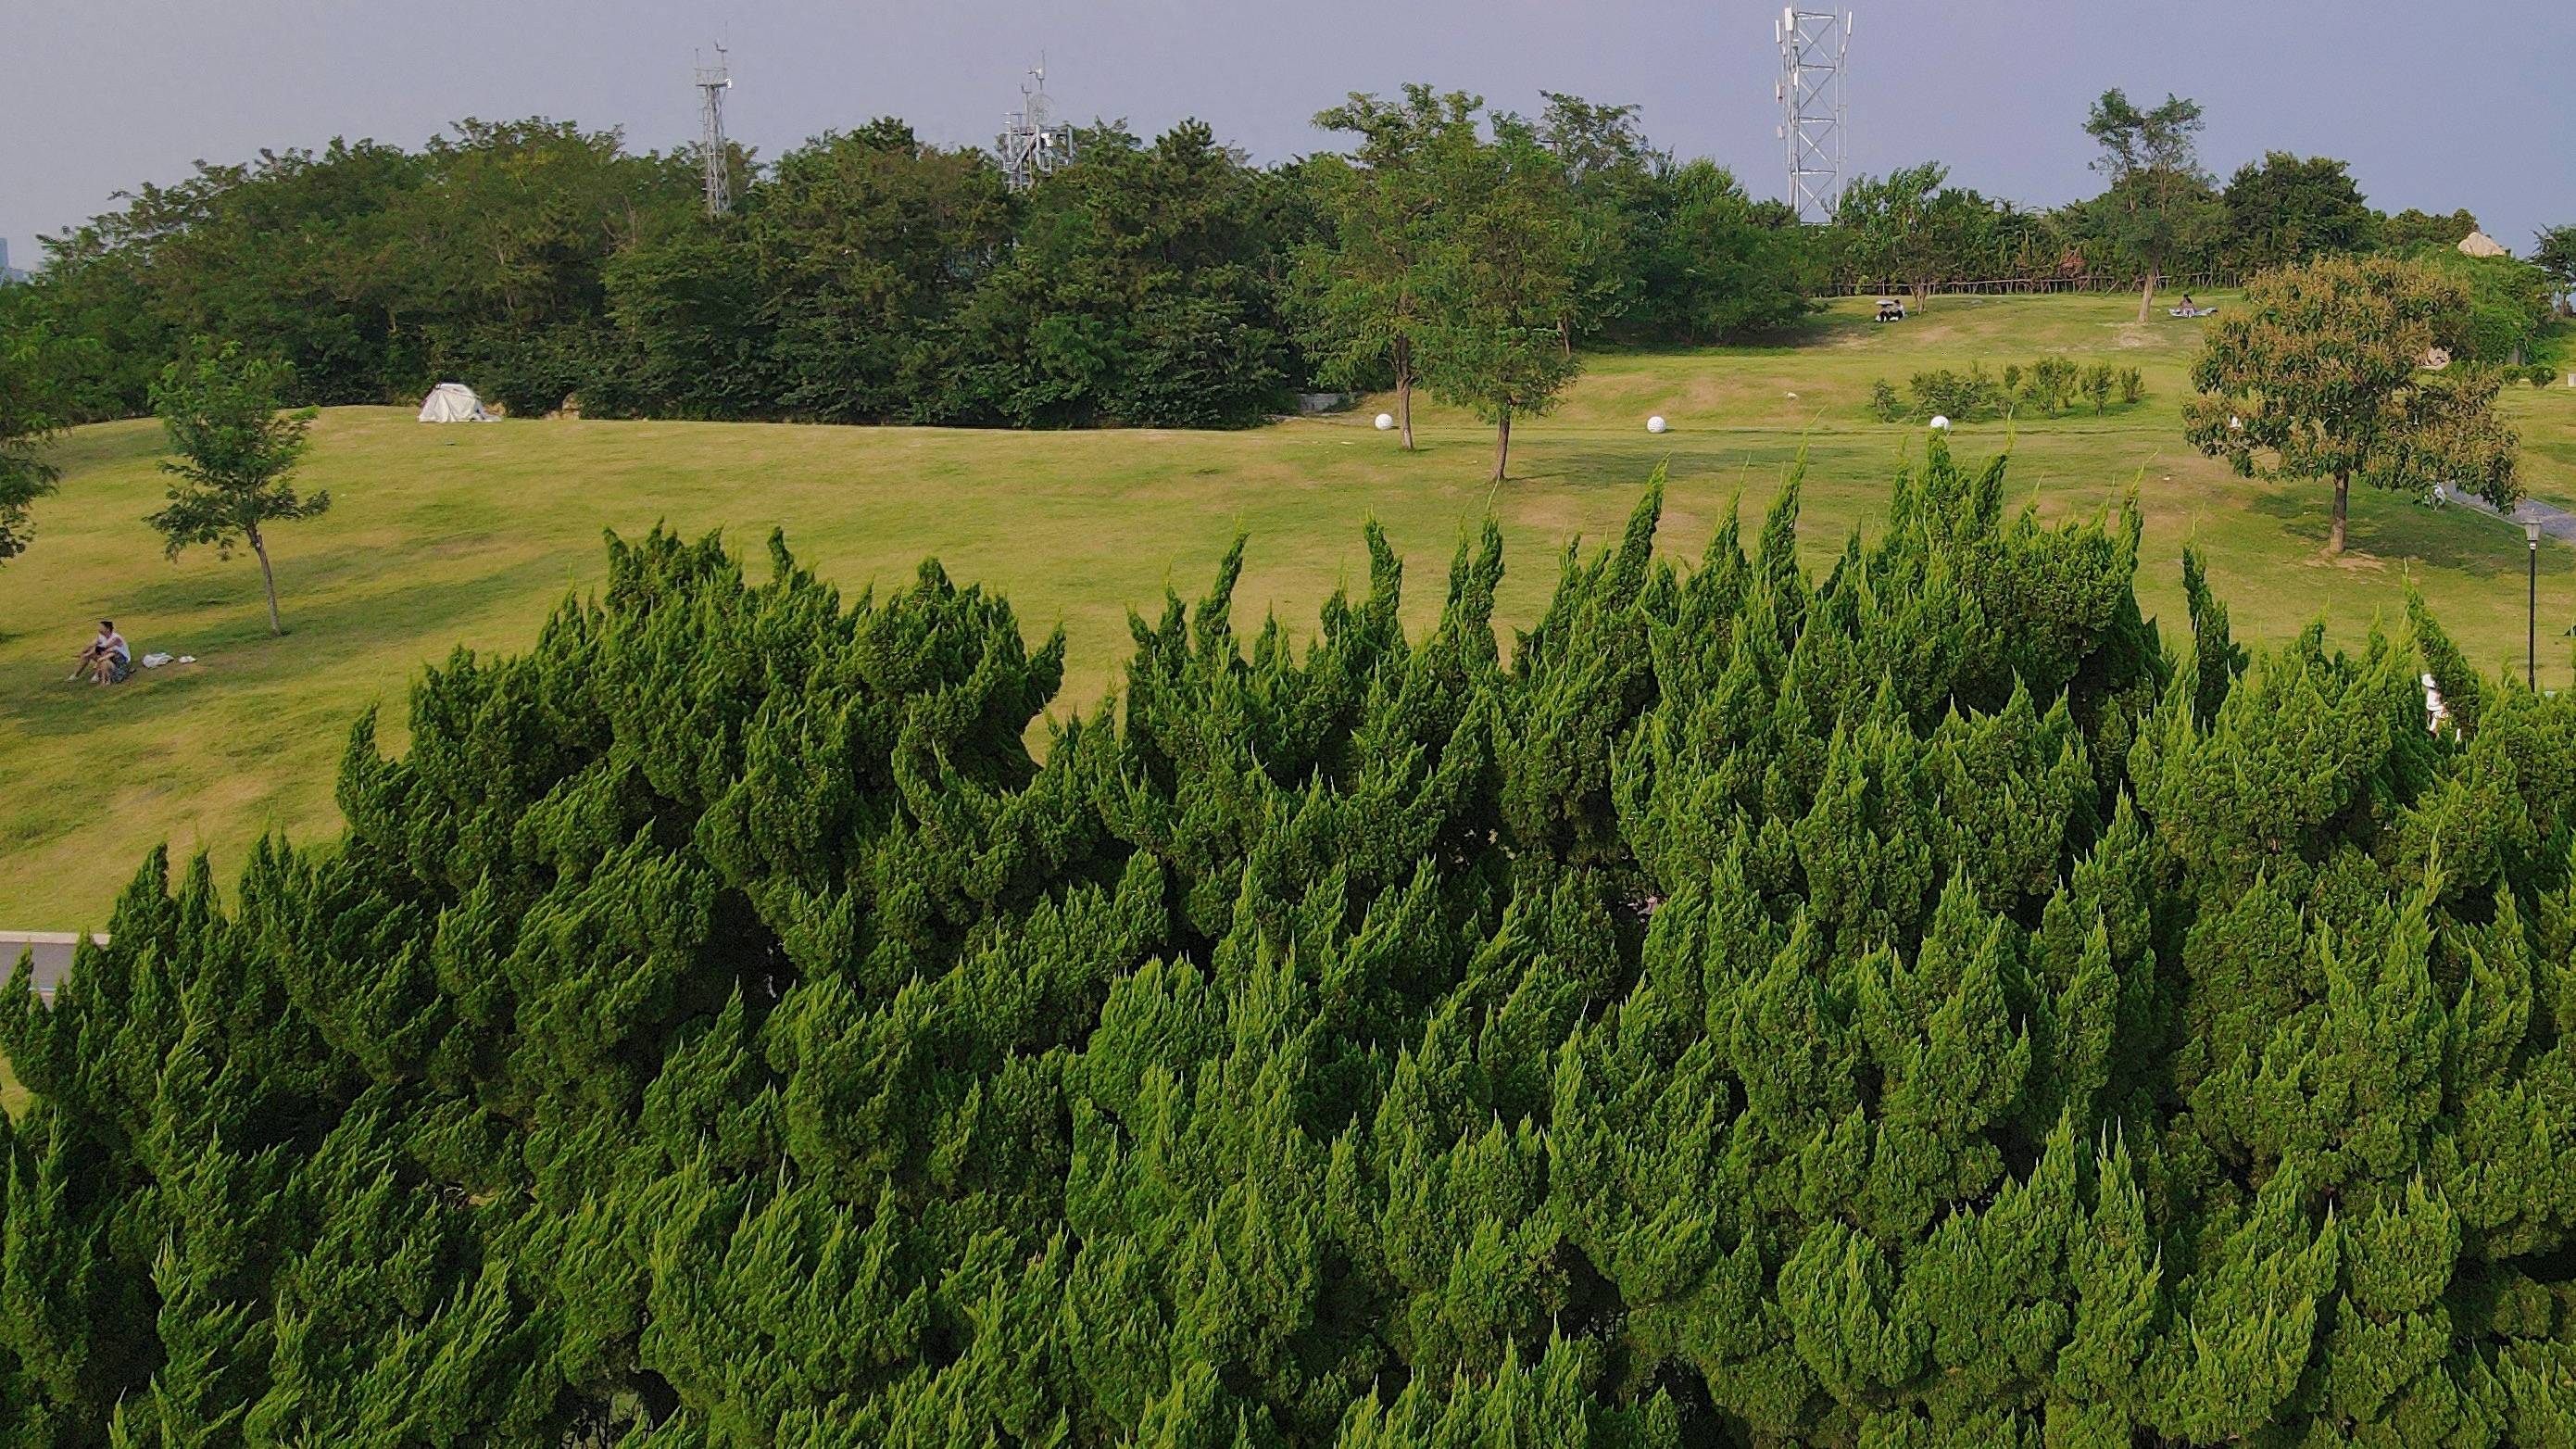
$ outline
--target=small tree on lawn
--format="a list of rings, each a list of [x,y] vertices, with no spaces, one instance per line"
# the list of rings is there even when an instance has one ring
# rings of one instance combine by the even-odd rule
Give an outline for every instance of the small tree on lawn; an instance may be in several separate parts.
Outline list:
[[[2334,486],[2330,554],[2346,546],[2349,486],[2356,476],[2373,486],[2422,493],[2443,482],[2509,509],[2519,497],[2513,431],[2492,408],[2501,377],[2490,368],[2461,366],[2436,373],[2423,365],[2431,347],[2453,345],[2469,301],[2460,281],[2391,258],[2327,259],[2260,275],[2248,286],[2243,306],[2230,309],[2210,326],[2192,377],[2199,396],[2186,406],[2186,434],[2204,453],[2225,459],[2240,475],[2279,479],[2331,479]]]
[[[2165,260],[2185,247],[2215,235],[2226,217],[2197,158],[2195,138],[2204,125],[2199,103],[2171,95],[2151,109],[2141,111],[2116,87],[2096,100],[2084,128],[2102,149],[2092,166],[2111,180],[2108,191],[2093,203],[2097,220],[2116,249],[2139,265],[2144,275],[2138,319],[2146,322]]]
[[[242,354],[237,343],[210,353],[202,347],[169,365],[153,393],[177,458],[160,466],[179,480],[169,489],[169,505],[146,520],[166,538],[166,554],[173,558],[189,544],[211,544],[224,559],[245,542],[260,562],[272,632],[282,634],[273,568],[264,531],[265,524],[317,516],[329,508],[327,491],[300,498],[289,478],[308,447],[307,432],[315,410],[281,411],[295,374],[289,363]]]
[[[1453,203],[1443,213],[1433,286],[1435,323],[1425,376],[1435,390],[1498,428],[1493,480],[1505,478],[1514,418],[1547,412],[1580,371],[1580,361],[1565,347],[1559,325],[1574,297],[1580,272],[1578,222],[1563,170],[1527,121],[1505,113],[1494,118],[1491,144],[1443,149],[1437,174]]]
[[[1429,270],[1439,245],[1439,216],[1444,204],[1436,156],[1475,149],[1480,98],[1457,92],[1437,94],[1427,85],[1413,84],[1399,103],[1360,93],[1314,117],[1317,127],[1360,137],[1353,156],[1325,155],[1306,163],[1327,235],[1300,248],[1296,258],[1303,340],[1323,379],[1356,388],[1391,372],[1403,448],[1414,448],[1410,398],[1422,372],[1421,341],[1432,325]]]

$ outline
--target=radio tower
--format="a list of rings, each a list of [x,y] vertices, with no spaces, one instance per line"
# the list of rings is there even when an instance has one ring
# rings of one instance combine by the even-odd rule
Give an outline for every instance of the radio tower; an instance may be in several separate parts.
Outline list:
[[[695,84],[701,92],[703,186],[707,211],[712,218],[726,216],[730,209],[729,147],[724,134],[721,96],[731,86],[724,47],[716,46],[716,65],[695,67]]]
[[[1078,144],[1073,126],[1054,122],[1051,99],[1044,90],[1045,66],[1043,55],[1039,64],[1028,72],[1030,83],[1022,85],[1022,109],[1008,113],[996,143],[997,158],[1009,189],[1022,192],[1035,184],[1036,180],[1073,161]]]
[[[1800,220],[1817,224],[1832,219],[1846,165],[1844,78],[1853,18],[1851,12],[1817,12],[1785,6],[1774,26],[1784,66],[1777,92],[1783,115],[1779,133],[1785,145],[1788,174],[1788,202]]]

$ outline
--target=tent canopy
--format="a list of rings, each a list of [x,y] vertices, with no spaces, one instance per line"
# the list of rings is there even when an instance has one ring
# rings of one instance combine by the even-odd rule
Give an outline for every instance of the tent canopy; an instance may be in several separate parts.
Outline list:
[[[419,421],[426,423],[470,422],[487,422],[493,420],[473,390],[461,383],[443,382],[434,387],[425,400],[419,414]]]

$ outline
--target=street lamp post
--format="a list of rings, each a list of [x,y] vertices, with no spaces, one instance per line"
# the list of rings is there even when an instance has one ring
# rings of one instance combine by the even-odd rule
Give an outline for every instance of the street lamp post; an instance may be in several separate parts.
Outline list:
[[[2527,680],[2533,691],[2537,693],[2536,676],[2537,559],[2542,529],[2538,520],[2528,520],[2524,524],[2528,548]]]

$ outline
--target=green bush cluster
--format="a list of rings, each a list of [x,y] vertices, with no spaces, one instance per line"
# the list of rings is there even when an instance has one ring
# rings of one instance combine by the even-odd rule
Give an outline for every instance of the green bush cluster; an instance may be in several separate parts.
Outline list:
[[[2009,412],[2022,417],[2033,411],[2051,418],[2088,405],[2095,416],[2107,414],[2115,396],[2122,406],[2135,406],[2145,395],[2142,372],[2134,367],[2115,368],[2106,361],[2083,365],[2065,356],[2050,353],[2027,366],[2009,363],[1998,376],[1987,372],[1982,363],[1972,363],[1965,373],[1946,368],[1915,373],[1906,384],[1910,403],[1882,378],[1872,383],[1870,410],[1879,421],[1920,420],[1942,415],[1958,421],[1986,420]]]
[[[1062,681],[1063,636],[1029,647],[1005,603],[940,573],[848,602],[775,544],[760,583],[712,541],[612,543],[606,592],[560,609],[525,657],[459,655],[416,687],[403,756],[358,725],[338,785],[349,831],[334,851],[261,847],[232,892],[152,860],[48,1008],[20,974],[0,1003],[0,1042],[36,1096],[0,1152],[0,1444],[1451,1445],[2567,1445],[2576,1427],[2576,702],[2474,677],[2428,618],[2349,655],[2308,636],[2250,661],[2188,558],[2189,645],[2139,615],[2136,514],[2051,528],[2005,508],[2003,467],[1961,468],[1938,442],[1896,485],[1883,529],[1812,577],[1798,565],[1795,479],[1747,547],[1729,520],[1691,568],[1655,557],[1660,489],[1604,551],[1566,554],[1552,603],[1505,657],[1493,630],[1499,532],[1462,544],[1428,633],[1401,627],[1401,564],[1373,529],[1366,592],[1330,601],[1310,637],[1234,627],[1239,545],[1203,601],[1138,618],[1120,700],[1028,732]],[[2426,733],[2419,669],[2440,678],[2456,728]]]

